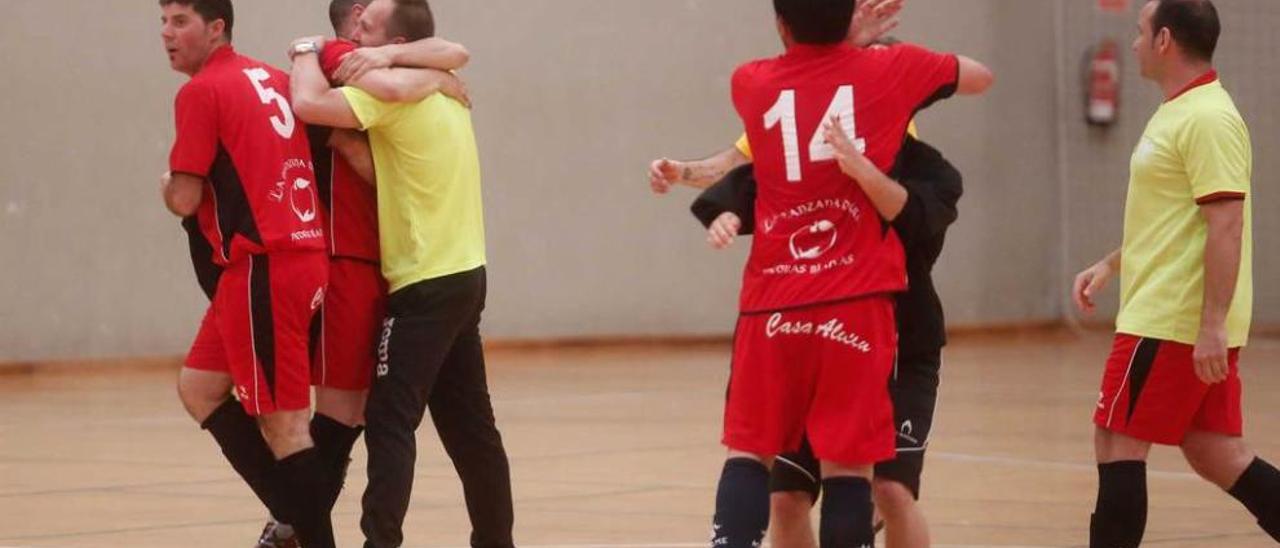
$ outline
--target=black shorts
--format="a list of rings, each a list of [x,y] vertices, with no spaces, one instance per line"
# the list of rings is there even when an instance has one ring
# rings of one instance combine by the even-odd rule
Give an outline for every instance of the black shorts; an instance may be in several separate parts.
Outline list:
[[[936,404],[941,360],[940,353],[900,358],[890,382],[890,394],[894,405],[895,423],[898,427],[896,459],[876,464],[874,472],[876,477],[895,481],[907,487],[918,500],[920,492],[921,476]],[[816,502],[821,490],[820,468],[806,438],[798,451],[779,455],[772,470],[770,490],[774,492],[803,491],[809,493]]]

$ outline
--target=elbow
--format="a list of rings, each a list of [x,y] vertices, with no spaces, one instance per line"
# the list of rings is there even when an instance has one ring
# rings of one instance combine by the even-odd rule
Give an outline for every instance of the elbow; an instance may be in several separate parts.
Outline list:
[[[963,95],[977,95],[986,93],[995,84],[995,77],[991,70],[985,67],[980,67],[967,77],[965,81],[958,92]]]
[[[368,90],[370,94],[385,102],[398,103],[412,102],[414,98],[407,85],[399,85],[397,86],[388,86],[382,89],[374,90]]]
[[[448,50],[448,70],[457,70],[466,66],[470,60],[470,52],[466,47],[460,44],[452,44]]]
[[[975,95],[985,93],[994,85],[995,77],[992,71],[982,63],[966,57],[960,56],[959,61],[959,80],[957,92],[962,95]]]
[[[171,193],[166,196],[166,206],[176,216],[185,218],[196,214],[199,208],[201,197],[197,194]]]

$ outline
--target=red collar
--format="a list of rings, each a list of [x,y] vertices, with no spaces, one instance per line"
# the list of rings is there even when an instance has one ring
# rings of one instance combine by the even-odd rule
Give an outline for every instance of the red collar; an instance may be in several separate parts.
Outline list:
[[[1209,71],[1192,81],[1185,87],[1166,100],[1166,103],[1175,100],[1181,96],[1194,89],[1214,82],[1218,80],[1218,72],[1214,69],[1210,69]]]
[[[202,72],[207,68],[215,64],[236,57],[236,52],[231,44],[226,44],[219,47],[210,53],[200,71]]]

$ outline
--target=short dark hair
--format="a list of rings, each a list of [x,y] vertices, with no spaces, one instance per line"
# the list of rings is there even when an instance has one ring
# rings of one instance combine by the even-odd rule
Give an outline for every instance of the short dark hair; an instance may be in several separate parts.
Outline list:
[[[410,42],[432,37],[435,33],[435,24],[432,12],[427,0],[394,0],[395,6],[387,24],[387,38],[401,37]]]
[[[371,0],[332,0],[329,6],[329,17],[335,32],[338,31],[345,19],[350,15],[351,11],[356,5],[367,6]]]
[[[1221,26],[1217,10],[1211,0],[1156,0],[1158,4],[1151,21],[1153,35],[1159,33],[1161,29],[1168,28],[1175,42],[1189,55],[1202,61],[1211,61],[1215,52],[1221,31]]]
[[[775,12],[788,28],[794,40],[798,43],[820,45],[835,44],[847,38],[856,5],[856,0],[773,0]]]
[[[224,21],[224,34],[228,41],[232,41],[232,31],[234,24],[234,9],[231,0],[159,0],[159,5],[163,7],[172,4],[191,7],[201,18],[207,24],[220,19]]]

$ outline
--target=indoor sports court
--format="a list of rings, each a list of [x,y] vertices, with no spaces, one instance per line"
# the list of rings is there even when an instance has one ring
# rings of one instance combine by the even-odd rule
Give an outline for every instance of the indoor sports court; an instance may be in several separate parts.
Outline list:
[[[509,468],[515,544],[525,548],[696,548],[719,534],[727,387],[746,347],[735,336],[752,237],[741,235],[723,251],[689,207],[699,196],[687,168],[656,195],[651,166],[668,157],[683,166],[733,148],[745,129],[734,101],[739,65],[783,53],[774,7],[766,0],[431,0],[435,36],[465,46],[470,58],[454,73],[465,86],[478,159],[487,295],[482,300],[483,370]],[[166,204],[185,121],[175,122],[175,97],[188,81],[166,49],[178,4],[51,0],[5,3],[0,67],[19,78],[0,105],[7,132],[0,139],[0,484],[0,547],[252,546],[271,514],[189,412],[176,386],[211,300],[193,273],[194,245]],[[914,115],[915,138],[936,148],[963,178],[963,196],[931,275],[947,322],[937,394],[916,510],[928,521],[928,545],[939,547],[1090,547],[1092,514],[1102,514],[1094,412],[1113,424],[1117,401],[1148,414],[1137,398],[1161,373],[1132,374],[1146,343],[1121,357],[1116,386],[1099,388],[1113,353],[1117,314],[1146,281],[1117,277],[1092,297],[1097,310],[1083,315],[1073,298],[1075,278],[1134,235],[1130,164],[1154,114],[1180,98],[1152,80],[1132,45],[1154,13],[1146,0],[906,0],[888,36],[976,60],[995,76],[986,94],[943,100]],[[1226,382],[1242,384],[1242,437],[1261,462],[1280,456],[1280,302],[1280,217],[1275,216],[1280,91],[1280,4],[1273,0],[1214,0],[1222,31],[1211,65],[1247,127],[1249,190],[1225,199],[1245,207],[1242,269],[1251,271],[1249,338]],[[1177,448],[1156,444],[1145,461],[1146,515],[1142,546],[1252,548],[1278,545],[1267,531],[1267,481],[1252,463],[1235,485],[1258,479],[1253,496],[1204,481]],[[467,496],[432,421],[440,412],[431,404],[416,433],[416,459],[403,526],[403,547],[434,548],[473,546]],[[285,71],[314,53],[293,39],[335,33],[325,0],[235,0],[234,50]],[[370,451],[356,440],[344,486],[330,514],[336,546],[360,546]],[[374,327],[326,323],[324,338],[377,331],[367,357],[379,369],[396,358],[397,280],[390,274],[391,318]],[[1125,247],[1125,260],[1216,257],[1202,235],[1158,252]],[[1174,277],[1152,301],[1213,300],[1203,280]],[[374,128],[353,100],[356,122],[370,132],[381,209],[387,207],[386,166]],[[767,199],[765,131],[747,125],[762,194]],[[288,105],[261,72],[253,106]],[[825,536],[820,502],[808,516],[814,532]],[[913,435],[912,421],[894,420],[894,437]],[[286,462],[266,425],[264,447]],[[379,208],[384,256],[391,228]],[[375,368],[371,403],[387,372]],[[236,376],[233,402],[250,400]],[[278,295],[298,277],[273,278]],[[253,364],[265,363],[255,330]],[[1223,202],[1202,200],[1198,190],[1190,209]],[[800,128],[806,155],[813,128]],[[1207,429],[1202,406],[1192,428]],[[788,546],[766,534],[764,546]],[[788,329],[771,322],[769,338]]]

